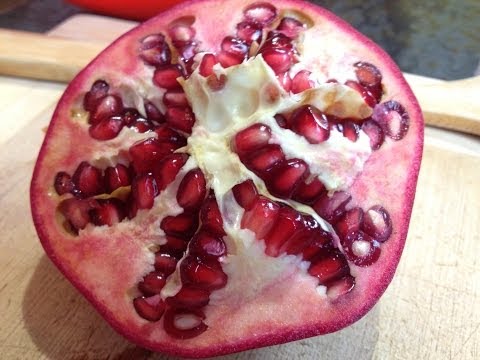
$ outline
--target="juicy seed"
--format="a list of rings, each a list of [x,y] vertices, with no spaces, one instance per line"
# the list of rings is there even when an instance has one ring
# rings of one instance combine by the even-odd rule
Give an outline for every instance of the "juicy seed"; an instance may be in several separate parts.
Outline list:
[[[310,275],[314,276],[318,278],[320,283],[324,285],[330,282],[341,278],[349,274],[349,269],[348,264],[343,254],[335,248],[333,251],[326,256],[318,259],[312,263],[308,271]]]
[[[351,201],[352,198],[351,195],[343,191],[336,192],[330,197],[326,194],[322,195],[313,205],[314,210],[324,219],[333,224],[337,222],[343,215],[345,213],[347,204]]]
[[[244,59],[243,57],[238,56],[222,51],[217,55],[217,58],[219,62],[223,68],[228,68],[232,66],[238,65],[242,63]]]
[[[251,155],[245,162],[246,166],[252,171],[261,176],[266,176],[269,170],[270,170],[278,163],[285,160],[285,156],[282,150],[279,145],[275,144],[270,144],[265,146],[256,152]]]
[[[139,133],[144,133],[150,131],[152,131],[154,128],[154,124],[150,121],[146,119],[142,118],[138,118],[130,127]]]
[[[104,176],[105,187],[107,193],[111,193],[117,189],[124,186],[129,186],[131,183],[131,177],[129,169],[125,165],[121,164],[118,164],[114,167],[109,167],[105,169]]]
[[[59,206],[59,210],[67,220],[75,232],[85,228],[90,221],[90,211],[98,206],[98,202],[94,199],[81,199],[71,198],[65,200],[61,202]]]
[[[233,194],[237,203],[246,210],[250,210],[256,204],[256,200],[258,195],[257,189],[253,181],[249,179],[239,184],[235,185],[232,189]]]
[[[97,103],[95,108],[90,112],[89,123],[92,125],[96,124],[102,120],[112,117],[121,115],[123,109],[123,105],[122,101],[119,96],[113,95],[107,95],[100,99]]]
[[[193,126],[195,122],[195,116],[192,111],[190,107],[171,107],[167,108],[166,117],[166,122],[171,126],[176,129],[184,132],[190,134],[192,130]]]
[[[293,58],[290,52],[283,49],[268,47],[270,48],[262,49],[261,51],[263,58],[267,64],[271,67],[275,74],[285,73],[290,69],[293,64]]]
[[[148,273],[138,285],[138,289],[146,296],[152,296],[160,293],[160,292],[165,285],[166,281],[166,276],[161,272],[157,271],[153,271]]]
[[[175,216],[168,216],[163,219],[159,227],[168,235],[176,235],[181,237],[190,238],[196,231],[198,226],[198,222],[197,217],[192,214],[184,213]]]
[[[366,212],[364,221],[363,225],[363,229],[367,234],[371,236],[376,240],[380,242],[386,241],[390,236],[392,232],[392,222],[390,217],[386,209],[381,206],[377,205],[372,207]]]
[[[331,234],[327,232],[323,231],[319,231],[307,245],[303,248],[302,253],[303,259],[307,261],[311,261],[320,257],[324,257],[333,250],[333,238]]]
[[[180,170],[186,163],[189,157],[187,154],[181,153],[176,153],[167,156],[162,160],[154,167],[153,174],[158,186],[159,191],[163,191],[175,178]]]
[[[202,224],[202,228],[206,229],[215,235],[220,236],[224,236],[225,232],[223,228],[223,220],[216,200],[214,194],[210,194],[204,203],[200,211],[200,217]]]
[[[164,122],[164,117],[162,113],[160,111],[152,102],[148,101],[144,101],[144,106],[147,118],[151,121],[158,123],[160,123]]]
[[[312,88],[314,87],[314,83],[313,81],[309,79],[311,72],[306,70],[301,70],[296,74],[292,80],[292,85],[291,89],[292,93],[296,94]]]
[[[289,74],[289,72],[287,72],[277,75],[277,79],[280,83],[285,91],[287,92],[291,91],[292,85],[292,80]]]
[[[249,48],[249,47],[245,42],[240,39],[231,36],[227,36],[222,40],[221,47],[222,51],[238,57],[243,57],[244,59],[247,55]]]
[[[355,142],[357,141],[360,129],[360,127],[355,123],[350,121],[346,121],[343,125],[343,133],[344,137],[348,138],[350,141]]]
[[[178,293],[172,297],[168,297],[166,300],[167,304],[175,308],[187,309],[191,309],[200,308],[208,305],[209,301],[209,297],[210,293],[205,290],[187,286],[183,286]]]
[[[97,106],[98,102],[108,94],[109,89],[109,85],[103,80],[96,80],[93,84],[90,90],[85,95],[83,102],[83,106],[85,110],[90,112],[94,111]]]
[[[355,278],[350,275],[348,275],[340,279],[335,281],[329,284],[327,291],[327,295],[330,300],[335,300],[348,293],[354,289],[355,285]]]
[[[199,209],[206,196],[206,181],[204,176],[201,170],[197,168],[189,171],[182,180],[179,186],[176,198],[179,205],[186,210],[192,210]]]
[[[372,117],[382,128],[385,134],[396,141],[403,139],[408,131],[410,118],[405,108],[401,104],[394,100],[390,100],[375,107]]]
[[[306,25],[294,18],[290,17],[284,17],[281,21],[277,28],[277,31],[279,31],[285,35],[293,39],[297,38],[300,34],[302,32],[306,29]]]
[[[296,133],[305,137],[308,142],[312,144],[317,144],[328,140],[330,133],[328,119],[326,115],[316,108],[308,105],[297,109],[292,115],[290,121],[292,130]]]
[[[298,185],[304,178],[308,169],[308,166],[302,159],[289,159],[277,165],[272,171],[272,175],[269,181],[267,181],[267,187],[271,194],[277,197],[284,198],[290,198]]]
[[[337,234],[341,239],[346,237],[350,232],[356,232],[360,230],[364,221],[364,213],[362,209],[358,207],[356,207],[347,211],[343,217],[335,224],[335,229]]]
[[[378,102],[376,98],[369,90],[369,89],[361,85],[357,82],[355,81],[349,80],[345,82],[345,85],[355,90],[359,93],[360,93],[362,97],[367,105],[373,108],[377,105]]]
[[[290,207],[286,206],[279,209],[278,216],[274,224],[264,238],[266,246],[265,253],[270,256],[276,257],[281,254],[280,250],[286,241],[292,237],[303,225],[301,214]]]
[[[217,261],[202,259],[192,256],[187,256],[182,262],[180,266],[180,271],[182,283],[188,285],[198,288],[210,291],[221,289],[227,284],[227,276],[223,271],[220,265]]]
[[[199,231],[192,239],[189,245],[189,254],[195,255],[202,259],[213,258],[217,258],[226,255],[226,248],[225,244],[221,238],[213,235],[206,231]]]
[[[236,134],[234,141],[234,147],[236,152],[241,156],[259,149],[267,145],[271,137],[271,130],[268,126],[258,123],[260,124],[255,124],[243,130]]]
[[[75,191],[77,196],[84,197],[88,197],[101,194],[104,190],[102,174],[101,170],[89,164],[89,163],[85,161],[80,163],[72,177],[72,181],[75,186]]]
[[[168,90],[181,89],[180,83],[177,80],[177,78],[182,77],[183,73],[181,67],[178,65],[166,65],[157,67],[154,73],[153,78],[153,83],[160,88],[164,88]]]
[[[243,13],[246,20],[260,24],[264,26],[268,25],[274,21],[277,16],[277,10],[272,4],[265,2],[257,2],[250,5],[244,9]]]
[[[163,253],[167,253],[173,256],[178,259],[180,259],[184,256],[185,252],[187,249],[188,244],[186,240],[182,238],[170,235],[166,235],[166,243],[164,244],[160,247],[160,251]]]
[[[132,182],[132,195],[137,209],[149,209],[153,207],[154,202],[154,198],[158,195],[158,191],[157,186],[155,180],[152,175],[148,174],[137,176]]]
[[[381,252],[380,248],[380,244],[374,239],[370,236],[362,231],[358,231],[349,233],[346,237],[340,240],[341,244],[348,259],[354,263],[355,265],[364,267],[373,264],[379,257]]]
[[[189,106],[189,104],[186,96],[184,92],[179,90],[170,90],[164,93],[163,100],[164,104],[168,107],[185,107]]]
[[[186,138],[178,132],[170,127],[166,124],[162,124],[155,129],[155,133],[157,134],[157,139],[162,142],[168,142],[175,145],[177,149],[178,148],[186,146],[187,142]]]
[[[246,44],[251,45],[254,41],[260,44],[262,36],[262,29],[261,25],[255,22],[244,21],[237,24],[237,37],[245,42]]]
[[[201,62],[199,66],[199,72],[201,76],[207,77],[213,74],[214,74],[213,68],[215,64],[219,63],[218,62],[214,54],[208,53],[203,56],[203,57]]]
[[[108,226],[112,226],[122,221],[126,216],[126,212],[124,203],[120,200],[115,198],[111,198],[107,200],[98,200],[98,206],[90,210],[89,213],[91,220],[91,222],[97,226],[107,225]]]
[[[365,62],[358,62],[354,64],[356,77],[361,85],[367,87],[374,87],[380,85],[382,80],[382,75],[378,69],[372,64]]]
[[[161,141],[155,138],[148,138],[148,139],[138,142],[131,146],[129,150],[129,153],[131,157],[133,167],[138,174],[150,173],[155,168],[159,161],[177,149],[176,144],[172,144],[171,142]]]
[[[122,116],[124,124],[129,127],[133,125],[141,116],[137,109],[133,108],[125,108],[123,111],[121,116]]]
[[[384,131],[383,131],[381,126],[374,120],[370,119],[367,119],[362,125],[361,129],[366,133],[370,140],[370,145],[372,150],[377,150],[380,148],[384,141]]]
[[[292,197],[293,200],[306,204],[311,204],[321,195],[326,192],[326,189],[322,182],[316,177],[312,179],[307,179],[299,184]]]
[[[62,195],[67,193],[71,193],[74,189],[74,185],[72,181],[71,176],[67,173],[62,171],[62,172],[57,173],[57,174],[54,181],[54,187],[58,195]]]
[[[115,116],[102,120],[90,126],[89,133],[91,137],[97,140],[109,140],[115,138],[120,132],[124,126],[123,118],[120,116]]]
[[[207,330],[208,326],[202,321],[205,319],[205,315],[201,311],[192,309],[188,310],[174,309],[173,308],[167,310],[164,317],[164,330],[172,337],[180,339],[189,339],[198,336]]]
[[[257,239],[260,240],[264,239],[268,232],[272,229],[279,214],[280,206],[267,198],[259,195],[255,200],[253,207],[244,213],[241,223],[241,228],[250,230],[255,233]]]
[[[277,123],[280,127],[285,129],[288,128],[288,123],[287,119],[284,115],[280,114],[276,114],[274,117]]]
[[[171,63],[171,52],[167,43],[166,43],[164,35],[160,34],[154,34],[148,36],[141,40],[141,44],[139,50],[139,55],[142,60],[148,64],[154,66],[160,66]]]
[[[162,300],[160,295],[153,295],[155,296],[147,297],[142,296],[134,299],[133,302],[134,307],[138,315],[147,320],[154,322],[160,320],[165,311],[165,304]]]
[[[320,224],[311,216],[306,214],[301,217],[302,225],[299,232],[298,230],[284,245],[281,250],[289,254],[299,254],[305,252],[309,254],[313,249],[307,250],[306,248],[310,246],[315,246],[317,252],[320,252],[319,245],[322,249],[326,246],[329,245],[332,238],[330,234],[321,228]]]
[[[175,271],[178,260],[173,256],[167,253],[157,252],[155,255],[155,261],[154,265],[155,269],[156,270],[165,274],[165,276],[169,276],[171,274]]]

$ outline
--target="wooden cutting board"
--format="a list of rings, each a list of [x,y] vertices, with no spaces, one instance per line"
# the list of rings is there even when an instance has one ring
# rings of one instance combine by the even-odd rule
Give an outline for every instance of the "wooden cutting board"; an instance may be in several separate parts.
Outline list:
[[[436,129],[427,129],[424,156],[408,240],[397,274],[384,296],[369,314],[352,326],[337,333],[278,346],[250,351],[219,358],[224,360],[269,359],[281,360],[318,359],[480,359],[480,262],[476,259],[480,251],[480,139]],[[0,238],[0,359],[170,359],[164,355],[155,354],[131,344],[115,333],[60,274],[43,253],[31,220],[29,202],[29,183],[35,160],[56,101],[64,89],[62,84],[0,77],[0,206],[0,226],[2,230]],[[91,37],[102,36],[115,24],[97,28],[98,21],[88,15],[83,27],[67,25],[59,28],[64,36],[79,36],[78,31],[88,31]]]

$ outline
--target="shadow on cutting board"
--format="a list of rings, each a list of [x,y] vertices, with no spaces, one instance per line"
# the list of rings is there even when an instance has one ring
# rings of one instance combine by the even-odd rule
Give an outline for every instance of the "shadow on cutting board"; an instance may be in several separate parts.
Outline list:
[[[103,359],[122,360],[130,359],[173,360],[174,358],[152,352],[132,344],[116,333],[97,313],[70,283],[64,278],[47,257],[42,256],[31,278],[22,304],[24,321],[28,332],[39,351],[51,360],[91,360]],[[379,313],[378,305],[361,320],[352,326],[337,333],[267,348],[252,350],[241,353],[215,358],[217,360],[256,360],[273,359],[277,360],[314,359],[347,359],[351,358],[366,359],[372,358],[378,336],[377,324]]]

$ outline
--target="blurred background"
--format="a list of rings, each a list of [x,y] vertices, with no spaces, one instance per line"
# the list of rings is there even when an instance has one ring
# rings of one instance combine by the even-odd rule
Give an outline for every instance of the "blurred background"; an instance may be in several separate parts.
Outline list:
[[[311,1],[332,11],[378,43],[394,58],[403,71],[433,77],[449,80],[464,78],[479,72],[480,50],[480,0],[350,0],[344,1],[330,0]],[[88,11],[60,0],[0,0],[0,27],[39,32],[45,32],[63,20],[74,14],[87,12]]]

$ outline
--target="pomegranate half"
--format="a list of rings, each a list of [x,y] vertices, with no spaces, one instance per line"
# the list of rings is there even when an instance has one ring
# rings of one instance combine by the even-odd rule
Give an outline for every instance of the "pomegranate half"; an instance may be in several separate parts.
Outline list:
[[[311,4],[298,1],[209,0],[184,3],[135,28],[107,48],[71,82],[55,111],[36,164],[31,185],[31,202],[34,222],[47,255],[116,330],[135,343],[157,351],[189,357],[213,356],[333,332],[353,323],[371,309],[393,277],[406,238],[422,151],[423,121],[417,102],[398,68],[381,49],[330,13]]]

